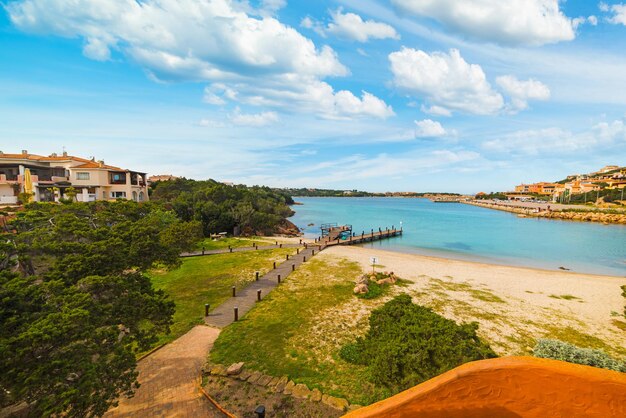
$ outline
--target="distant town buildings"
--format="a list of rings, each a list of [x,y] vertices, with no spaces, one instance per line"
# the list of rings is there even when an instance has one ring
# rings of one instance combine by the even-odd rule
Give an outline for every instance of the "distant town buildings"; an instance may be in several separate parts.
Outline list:
[[[76,200],[84,202],[100,200],[114,200],[119,198],[132,200],[140,202],[148,200],[146,173],[121,168],[105,164],[102,160],[96,162],[95,158],[87,159],[69,155],[64,151],[60,156],[55,153],[48,156],[34,155],[24,150],[19,154],[6,154],[0,151],[0,204],[15,204],[19,194],[32,187],[32,200],[42,202],[53,202],[65,197],[70,186],[76,194]]]
[[[577,174],[567,176],[565,180],[554,183],[546,182],[541,182],[529,184],[521,184],[515,187],[515,191],[506,193],[507,197],[512,200],[518,200],[532,197],[534,195],[551,196],[554,201],[556,201],[565,195],[569,195],[587,193],[607,189],[621,189],[626,187],[626,167],[622,167],[613,165],[607,165],[599,170],[588,174]]]
[[[148,177],[148,184],[161,181],[169,181],[178,179],[179,177],[169,174],[165,174],[163,175],[155,175]]]

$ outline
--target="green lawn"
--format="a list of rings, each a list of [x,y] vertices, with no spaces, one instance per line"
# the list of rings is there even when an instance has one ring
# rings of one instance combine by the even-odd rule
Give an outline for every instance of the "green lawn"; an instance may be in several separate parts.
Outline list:
[[[179,268],[167,272],[153,271],[150,274],[154,287],[166,291],[176,304],[176,311],[174,315],[174,323],[171,329],[171,333],[162,337],[159,342],[164,343],[172,341],[186,332],[195,325],[202,322],[205,303],[209,303],[212,310],[231,296],[231,288],[234,284],[239,288],[255,279],[255,272],[259,271],[261,275],[271,270],[273,261],[283,262],[286,254],[295,254],[295,249],[274,249],[185,258]]]
[[[294,382],[307,384],[309,388],[319,388],[323,393],[347,398],[351,403],[367,404],[390,395],[385,389],[375,387],[367,379],[365,367],[348,363],[339,357],[339,350],[344,343],[353,341],[355,337],[365,331],[370,311],[390,298],[384,297],[372,300],[359,299],[353,295],[354,280],[363,274],[358,264],[344,260],[328,258],[316,258],[302,266],[248,313],[244,319],[224,329],[211,352],[211,361],[228,365],[243,360],[246,366],[274,376],[288,375]]]
[[[197,250],[202,250],[203,246],[207,251],[210,250],[224,249],[230,246],[233,248],[246,247],[251,247],[255,243],[260,246],[272,245],[274,241],[266,239],[252,238],[240,238],[228,237],[217,240],[214,240],[210,238],[206,238],[199,242],[196,247]]]

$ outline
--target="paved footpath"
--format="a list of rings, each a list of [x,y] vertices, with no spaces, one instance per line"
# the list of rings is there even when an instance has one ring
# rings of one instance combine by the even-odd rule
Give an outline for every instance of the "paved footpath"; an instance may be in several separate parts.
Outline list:
[[[293,270],[298,268],[303,263],[305,258],[308,262],[313,256],[313,250],[316,256],[320,250],[318,245],[314,244],[305,249],[300,250],[299,254],[290,256],[290,258],[260,278],[243,289],[237,289],[236,293],[236,297],[232,297],[213,310],[208,317],[204,317],[207,325],[223,328],[234,322],[234,308],[238,307],[238,316],[240,320],[254,305],[257,301],[257,291],[261,290],[262,298],[266,296],[272,289],[278,285],[278,274],[283,281]]]
[[[199,391],[201,369],[205,363],[208,354],[219,334],[219,329],[201,325],[195,327],[183,336],[140,361],[138,365],[140,387],[132,398],[121,398],[119,406],[110,410],[104,416],[108,418],[127,417],[224,417]]]

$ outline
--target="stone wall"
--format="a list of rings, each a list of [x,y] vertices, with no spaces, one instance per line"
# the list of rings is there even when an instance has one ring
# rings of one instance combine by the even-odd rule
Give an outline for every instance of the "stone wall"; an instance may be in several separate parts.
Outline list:
[[[288,376],[277,377],[266,375],[257,371],[245,369],[243,362],[233,364],[228,367],[218,364],[206,364],[203,374],[240,380],[240,381],[259,386],[264,386],[276,393],[280,393],[300,399],[316,402],[320,402],[330,407],[342,412],[356,410],[362,406],[356,404],[350,405],[346,399],[332,396],[323,393],[317,389],[309,389],[304,383],[296,383],[288,378]]]

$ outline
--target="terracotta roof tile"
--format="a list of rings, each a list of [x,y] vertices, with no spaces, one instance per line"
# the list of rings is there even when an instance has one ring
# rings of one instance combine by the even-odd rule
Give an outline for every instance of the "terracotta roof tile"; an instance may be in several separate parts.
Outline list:
[[[87,159],[70,155],[64,156],[44,156],[33,154],[16,154],[0,153],[0,159],[23,159],[40,162],[70,161],[81,162],[82,164],[72,168],[101,168],[120,171],[124,171],[124,169],[117,167],[104,164],[100,167],[100,163]]]

